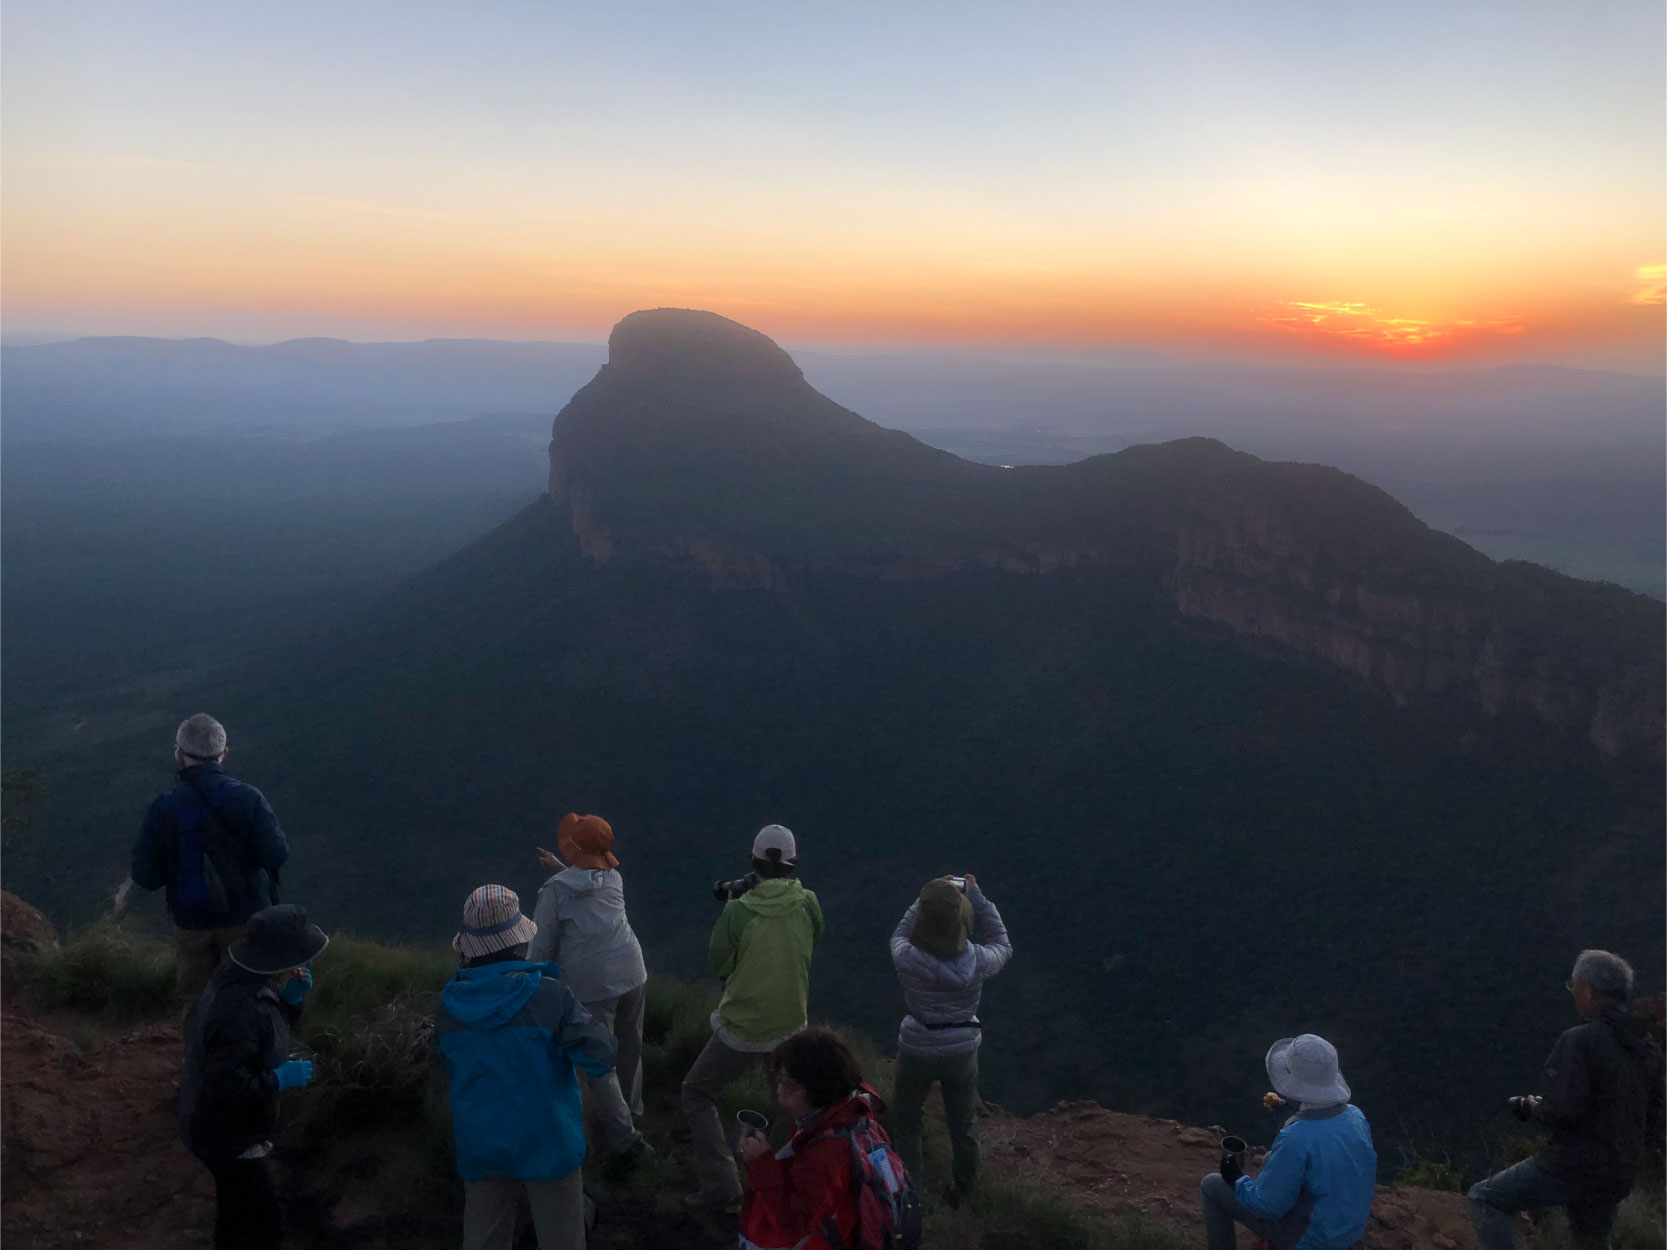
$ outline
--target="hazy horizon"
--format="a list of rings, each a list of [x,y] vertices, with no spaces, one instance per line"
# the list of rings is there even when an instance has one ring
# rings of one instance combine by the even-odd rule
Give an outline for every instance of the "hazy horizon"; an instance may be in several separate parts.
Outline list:
[[[442,337],[591,342],[634,308],[707,307],[791,344],[847,348],[1137,348],[1238,360],[1524,362],[1660,373],[1667,255],[1661,6],[1633,1],[1580,12],[1552,4],[1409,5],[1381,11],[1287,3],[1253,10],[1213,0],[1149,11],[1060,4],[1002,13],[941,4],[800,11],[744,3],[603,10],[294,6],[282,17],[192,3],[158,9],[20,1],[6,7],[3,64],[5,321],[12,332],[404,341]]]
[[[1667,379],[1667,351],[1655,370],[1614,368],[1540,360],[1476,361],[1383,358],[1273,357],[1257,352],[1240,353],[1192,351],[1172,346],[1162,350],[1131,344],[1110,343],[1095,347],[1050,347],[1045,345],[857,344],[783,341],[781,345],[788,353],[850,358],[891,358],[914,357],[978,359],[1007,364],[1041,363],[1102,368],[1131,368],[1181,365],[1262,368],[1271,372],[1334,373],[1473,374],[1525,368],[1546,368],[1650,379]],[[242,348],[269,348],[310,341],[325,341],[365,347],[451,343],[480,343],[516,346],[579,346],[606,349],[608,336],[505,338],[476,335],[430,335],[417,337],[361,338],[322,334],[242,338],[212,332],[166,335],[125,332],[75,333],[0,329],[0,347],[33,347],[100,339],[142,339],[173,343],[211,341]]]

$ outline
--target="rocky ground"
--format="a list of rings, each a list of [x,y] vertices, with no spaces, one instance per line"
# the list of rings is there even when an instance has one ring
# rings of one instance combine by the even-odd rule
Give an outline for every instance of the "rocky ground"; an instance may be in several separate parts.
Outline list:
[[[176,1250],[183,1246],[207,1245],[212,1228],[213,1186],[208,1176],[179,1143],[174,1111],[181,1047],[179,1030],[171,1024],[150,1023],[102,1040],[88,1054],[48,1024],[8,1010],[0,1020],[0,1104],[4,1127],[4,1166],[0,1170],[0,1238],[10,1250],[67,1250],[72,1247],[124,1247],[128,1250]]]
[[[0,1229],[7,1250],[42,1250],[118,1246],[133,1250],[168,1250],[207,1245],[212,1224],[212,1187],[205,1173],[177,1142],[173,1100],[180,1049],[179,1032],[171,1023],[150,1023],[104,1037],[84,1052],[62,1030],[76,1028],[72,1016],[43,1020],[9,1010],[0,1021],[0,1071],[4,1124],[4,1198]],[[990,1166],[1022,1173],[1057,1188],[1067,1200],[1120,1212],[1137,1212],[1198,1237],[1197,1190],[1199,1178],[1215,1164],[1220,1130],[1107,1111],[1092,1103],[1066,1103],[1031,1118],[991,1116],[982,1125]],[[1429,1190],[1382,1187],[1363,1250],[1474,1250],[1461,1196]],[[1247,1249],[1256,1243],[1246,1234],[1239,1243]]]
[[[1217,1165],[1222,1127],[1192,1128],[1169,1120],[1115,1113],[1090,1102],[1067,1103],[1029,1118],[996,1116],[982,1121],[982,1135],[990,1166],[1014,1170],[1057,1188],[1070,1200],[1120,1213],[1142,1213],[1159,1222],[1196,1236],[1202,1245],[1198,1192],[1199,1180]],[[1474,1250],[1475,1242],[1461,1194],[1380,1185],[1362,1250]],[[1248,1250],[1258,1241],[1241,1229],[1240,1246]],[[1252,1152],[1253,1169],[1261,1152]]]
[[[38,1012],[17,989],[20,978],[0,969],[5,998],[0,1023],[0,1109],[4,1155],[0,1173],[0,1236],[8,1250],[64,1250],[119,1246],[127,1250],[179,1250],[211,1243],[213,1183],[178,1142],[174,1102],[183,1043],[174,1021],[156,1021],[113,1030],[75,1012]],[[1202,1244],[1197,1183],[1216,1163],[1221,1130],[1108,1111],[1093,1103],[1063,1103],[1027,1119],[992,1113],[981,1122],[988,1166],[1021,1175],[1057,1190],[1063,1201],[1117,1213],[1138,1213]],[[1462,1196],[1433,1190],[1380,1187],[1362,1250],[1475,1250]],[[47,919],[9,895],[0,900],[0,955],[6,963],[57,941]],[[664,1244],[664,1216],[633,1192],[602,1197],[605,1222],[635,1245]],[[679,1236],[684,1249],[729,1244],[733,1234],[683,1219]],[[1244,1233],[1239,1246],[1249,1250],[1256,1240]],[[342,1228],[342,1212],[335,1211],[328,1222]]]

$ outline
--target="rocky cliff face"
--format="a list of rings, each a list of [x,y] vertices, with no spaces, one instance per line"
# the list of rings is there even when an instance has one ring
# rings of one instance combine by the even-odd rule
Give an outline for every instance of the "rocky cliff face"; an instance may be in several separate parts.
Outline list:
[[[1338,669],[1401,705],[1425,699],[1454,700],[1487,717],[1524,716],[1584,737],[1605,756],[1663,752],[1662,605],[1614,587],[1582,583],[1528,565],[1496,564],[1452,537],[1432,531],[1380,490],[1323,466],[1267,463],[1203,438],[1140,448],[1063,467],[1006,471],[967,463],[849,413],[810,388],[785,352],[758,333],[710,313],[656,309],[624,318],[610,339],[610,362],[556,419],[549,487],[586,556],[600,564],[631,557],[715,586],[780,588],[821,572],[904,582],[982,568],[1040,577],[1062,570],[1102,569],[1142,575],[1183,624],[1218,631],[1242,645],[1276,649]]]

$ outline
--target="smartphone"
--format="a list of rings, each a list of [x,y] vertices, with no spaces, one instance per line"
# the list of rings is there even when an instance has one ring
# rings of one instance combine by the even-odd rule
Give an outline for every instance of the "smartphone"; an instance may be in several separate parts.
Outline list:
[[[952,876],[948,878],[956,888],[965,893],[967,885],[965,876]]]

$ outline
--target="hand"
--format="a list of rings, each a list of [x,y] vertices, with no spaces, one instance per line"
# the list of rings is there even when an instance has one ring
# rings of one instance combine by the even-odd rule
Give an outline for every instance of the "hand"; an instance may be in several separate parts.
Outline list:
[[[759,1134],[753,1133],[740,1139],[737,1149],[744,1162],[749,1162],[771,1152],[770,1146],[766,1138]]]
[[[281,1064],[273,1071],[280,1091],[304,1087],[312,1081],[315,1067],[311,1061],[292,1059]]]
[[[1225,1154],[1221,1157],[1219,1172],[1223,1179],[1231,1185],[1244,1174],[1237,1155]]]
[[[313,985],[313,979],[309,968],[292,969],[280,992],[280,996],[284,1002],[293,1007],[299,1007]]]
[[[554,872],[564,871],[567,866],[558,856],[542,847],[537,847],[540,863],[547,871]]]
[[[1537,1096],[1519,1096],[1508,1099],[1508,1105],[1513,1115],[1520,1120],[1527,1121],[1532,1120],[1540,1101]]]
[[[1275,1092],[1270,1091],[1264,1094],[1262,1101],[1265,1109],[1269,1111],[1274,1111],[1283,1106],[1287,1105],[1286,1100]]]

